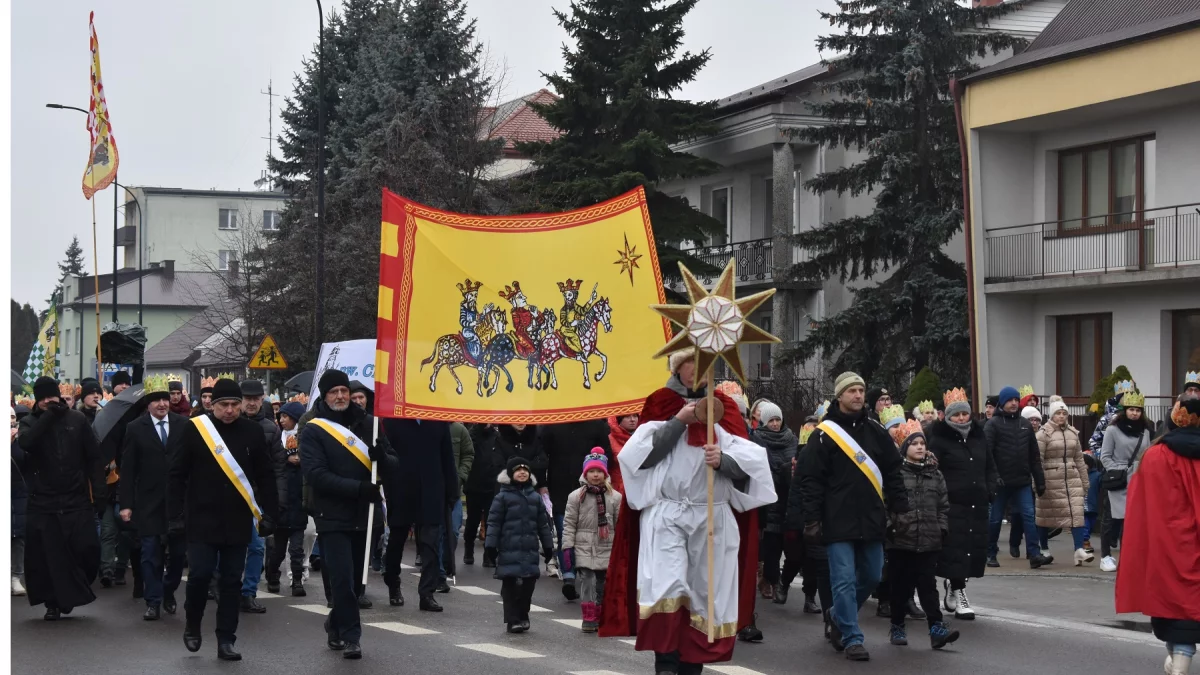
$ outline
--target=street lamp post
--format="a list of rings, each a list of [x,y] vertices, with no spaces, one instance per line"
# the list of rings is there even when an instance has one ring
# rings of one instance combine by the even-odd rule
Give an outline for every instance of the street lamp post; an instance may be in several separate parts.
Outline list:
[[[318,74],[317,93],[318,124],[317,163],[316,270],[315,344],[319,346],[324,341],[324,282],[323,278],[324,264],[324,140],[325,129],[324,106],[323,65],[323,12],[321,0],[316,0],[318,6],[319,22]]]
[[[138,283],[138,324],[143,325],[143,257],[144,233],[143,210],[141,205],[135,194],[127,186],[119,184],[114,180],[114,185],[121,189],[125,189],[137,206],[138,218],[137,243],[138,250],[137,259]]]

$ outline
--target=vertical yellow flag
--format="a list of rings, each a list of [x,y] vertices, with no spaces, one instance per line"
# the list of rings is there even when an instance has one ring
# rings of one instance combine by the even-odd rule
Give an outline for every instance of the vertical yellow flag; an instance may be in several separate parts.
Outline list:
[[[89,14],[91,69],[90,75],[91,89],[88,123],[90,138],[89,159],[82,183],[83,192],[86,199],[91,199],[94,193],[107,187],[115,180],[119,161],[118,151],[112,132],[102,79],[97,35],[94,26],[94,12]]]

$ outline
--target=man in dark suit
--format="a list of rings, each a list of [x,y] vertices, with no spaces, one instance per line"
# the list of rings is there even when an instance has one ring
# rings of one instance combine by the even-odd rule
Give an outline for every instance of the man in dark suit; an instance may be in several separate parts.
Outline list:
[[[165,376],[150,377],[145,381],[143,400],[147,402],[147,413],[127,425],[121,449],[122,476],[120,486],[121,519],[136,526],[141,545],[141,562],[146,608],[143,618],[148,621],[159,619],[161,606],[171,615],[177,611],[175,592],[180,584],[186,551],[186,541],[182,532],[168,534],[166,505],[167,477],[171,454],[188,424],[188,418],[169,412],[170,397]],[[167,570],[164,580],[164,553]]]

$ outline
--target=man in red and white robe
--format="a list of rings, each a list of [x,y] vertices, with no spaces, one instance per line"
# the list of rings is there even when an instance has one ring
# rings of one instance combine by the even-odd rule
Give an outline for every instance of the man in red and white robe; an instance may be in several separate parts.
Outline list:
[[[647,398],[638,427],[618,456],[626,490],[610,565],[600,635],[637,635],[636,649],[655,652],[655,673],[699,674],[702,664],[730,660],[738,630],[752,621],[757,549],[756,507],[776,502],[776,497],[766,456],[761,447],[746,440],[746,427],[734,401],[716,391],[716,444],[706,447],[706,393],[693,389],[694,367],[690,352],[673,354],[670,363],[673,374],[667,385]],[[708,617],[707,520],[707,466],[714,466],[714,616]],[[716,640],[710,644],[707,635],[710,622],[715,624]]]

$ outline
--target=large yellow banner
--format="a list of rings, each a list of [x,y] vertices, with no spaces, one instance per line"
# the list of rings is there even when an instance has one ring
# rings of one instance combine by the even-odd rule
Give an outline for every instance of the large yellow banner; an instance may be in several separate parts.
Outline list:
[[[641,188],[592,207],[564,213],[493,217],[469,216],[431,209],[384,190],[375,378],[376,412],[380,416],[459,421],[522,423],[562,422],[638,412],[645,397],[667,379],[665,362],[651,357],[670,337],[669,324],[647,307],[665,302],[644,192]]]
[[[89,14],[90,48],[90,99],[88,125],[90,136],[89,158],[82,185],[85,198],[91,199],[95,192],[102,190],[111,184],[116,178],[119,161],[119,156],[112,131],[101,74],[98,40],[94,25],[94,12]]]

